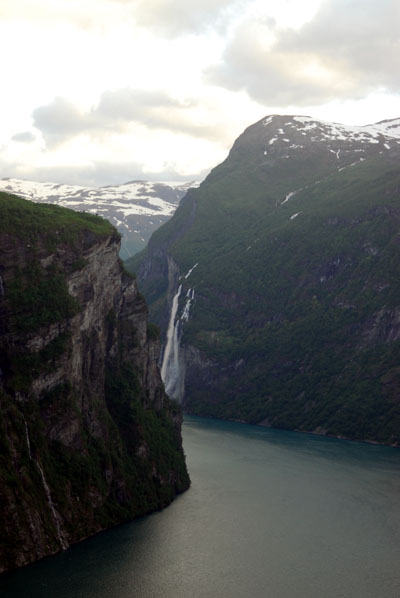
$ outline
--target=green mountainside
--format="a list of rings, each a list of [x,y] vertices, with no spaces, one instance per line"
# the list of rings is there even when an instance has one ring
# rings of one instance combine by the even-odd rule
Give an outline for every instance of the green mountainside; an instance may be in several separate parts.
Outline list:
[[[306,118],[274,116],[249,127],[235,143],[226,161],[213,170],[201,186],[187,194],[173,218],[153,235],[146,250],[127,264],[138,275],[139,285],[150,304],[151,317],[166,331],[173,298],[181,287],[175,325],[179,345],[172,366],[179,383],[167,385],[167,392],[180,399],[188,412],[274,426],[395,444],[400,442],[400,156],[399,121],[388,121],[369,127],[347,128]]]

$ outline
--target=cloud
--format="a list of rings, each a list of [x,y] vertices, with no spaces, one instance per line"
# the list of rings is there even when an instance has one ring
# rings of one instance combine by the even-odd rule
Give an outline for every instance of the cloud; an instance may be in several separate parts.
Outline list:
[[[382,0],[378,3],[374,0],[326,0],[312,20],[297,30],[278,30],[270,20],[252,18],[241,23],[225,50],[222,61],[205,72],[206,81],[233,90],[246,90],[249,96],[259,102],[273,106],[308,106],[339,99],[359,99],[375,91],[384,90],[393,93],[400,93],[400,72],[397,58],[400,52],[400,37],[398,27],[400,20],[400,6],[397,0]]]
[[[210,169],[200,172],[196,172],[183,175],[171,166],[166,165],[165,169],[157,172],[149,172],[144,165],[136,162],[108,162],[100,161],[78,166],[74,165],[40,166],[26,166],[0,159],[0,168],[3,173],[7,173],[7,178],[16,178],[41,182],[48,182],[93,187],[122,184],[132,180],[144,180],[156,182],[180,181],[184,182],[204,180]]]
[[[48,148],[53,147],[81,134],[100,135],[128,132],[130,124],[136,124],[143,125],[151,129],[161,129],[191,136],[217,140],[226,138],[227,133],[222,125],[206,124],[197,121],[190,111],[196,108],[197,104],[194,100],[181,101],[173,98],[163,91],[149,91],[126,88],[114,91],[107,91],[103,93],[97,106],[86,112],[81,111],[67,99],[58,97],[50,104],[36,108],[32,114],[34,127],[41,132]]]
[[[184,34],[197,34],[202,33],[211,27],[215,29],[223,26],[238,5],[244,3],[243,0],[137,0],[134,4],[134,16],[138,25],[149,27],[167,37],[174,37]]]
[[[12,140],[15,141],[25,143],[30,143],[35,141],[36,139],[35,135],[34,135],[29,131],[24,131],[26,132],[22,132],[15,134],[12,138]]]
[[[85,132],[93,127],[90,116],[82,113],[69,101],[58,96],[52,103],[45,106],[41,106],[35,109],[32,114],[33,122],[33,126],[41,132],[48,146],[53,146],[81,133]]]

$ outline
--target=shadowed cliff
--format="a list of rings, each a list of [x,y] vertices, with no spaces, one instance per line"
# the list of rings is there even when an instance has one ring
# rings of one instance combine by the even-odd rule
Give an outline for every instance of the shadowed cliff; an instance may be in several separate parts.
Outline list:
[[[132,277],[125,272],[118,257],[120,241],[118,233],[105,221],[97,217],[47,205],[37,205],[0,192],[0,526],[0,571],[23,565],[59,550],[105,528],[163,507],[190,485],[180,439],[181,411],[166,397],[157,365],[160,347],[156,328],[147,323],[147,307]]]

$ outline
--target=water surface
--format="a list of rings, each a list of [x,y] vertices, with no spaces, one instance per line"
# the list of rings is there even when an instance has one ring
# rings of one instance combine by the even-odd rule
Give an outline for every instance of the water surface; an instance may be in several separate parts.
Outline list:
[[[98,535],[58,555],[0,578],[0,596],[7,598],[324,598],[399,598],[400,591],[400,449],[390,448],[186,416],[183,429],[185,450],[192,481],[192,487],[165,510]]]

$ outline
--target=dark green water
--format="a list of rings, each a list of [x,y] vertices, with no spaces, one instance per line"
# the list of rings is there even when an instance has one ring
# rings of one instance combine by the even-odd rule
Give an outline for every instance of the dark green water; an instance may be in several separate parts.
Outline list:
[[[98,535],[59,555],[0,578],[0,596],[6,598],[320,598],[400,598],[400,449],[376,446],[272,430],[238,424],[187,417],[184,426],[184,443],[193,486],[164,511]]]

